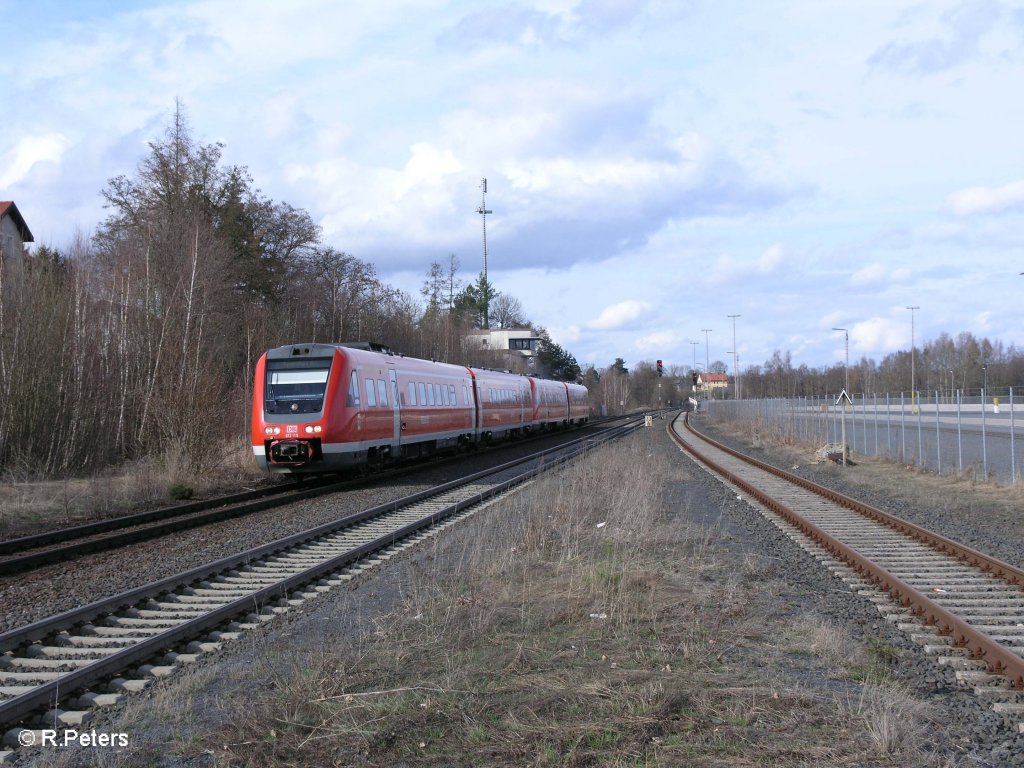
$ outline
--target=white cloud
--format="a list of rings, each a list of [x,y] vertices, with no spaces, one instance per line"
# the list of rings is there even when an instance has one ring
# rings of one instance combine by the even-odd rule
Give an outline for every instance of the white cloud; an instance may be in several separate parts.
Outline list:
[[[636,349],[641,353],[660,352],[673,347],[683,339],[674,331],[657,331],[642,337],[638,338],[635,344]]]
[[[879,290],[897,284],[906,283],[912,276],[912,270],[908,267],[894,267],[876,262],[871,262],[849,276],[848,283],[853,289]]]
[[[888,275],[888,271],[884,265],[877,263],[873,263],[865,266],[853,274],[849,279],[849,284],[856,288],[873,287],[884,281]]]
[[[851,349],[856,349],[861,354],[887,354],[896,350],[909,347],[910,325],[907,319],[899,319],[877,317],[853,324],[850,330],[850,339]]]
[[[758,271],[764,274],[769,274],[775,271],[783,262],[785,258],[785,254],[781,244],[774,244],[765,251],[758,259]]]
[[[550,337],[555,343],[563,347],[569,344],[579,341],[582,336],[579,326],[573,325],[562,327],[551,327],[547,329]]]
[[[999,213],[1016,209],[1024,209],[1024,181],[1014,181],[998,187],[970,187],[954,193],[949,196],[949,205],[956,215],[963,216]]]
[[[611,330],[619,328],[641,317],[651,310],[651,305],[646,302],[630,300],[607,306],[597,318],[587,323],[587,327],[594,330]]]
[[[28,136],[23,138],[8,152],[0,158],[0,189],[11,187],[26,178],[37,163],[49,162],[58,163],[72,144],[62,133],[51,133],[40,136]]]

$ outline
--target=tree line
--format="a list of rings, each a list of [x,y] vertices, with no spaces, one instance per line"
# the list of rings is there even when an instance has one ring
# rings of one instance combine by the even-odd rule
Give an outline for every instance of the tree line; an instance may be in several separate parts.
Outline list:
[[[482,275],[471,283],[461,280],[456,257],[431,265],[422,290],[422,302],[380,280],[373,265],[322,243],[320,228],[305,211],[263,196],[244,167],[223,165],[221,145],[196,143],[179,104],[162,137],[152,142],[133,175],[111,178],[101,193],[108,215],[89,240],[80,236],[66,248],[37,247],[23,261],[0,260],[0,470],[26,477],[82,474],[141,458],[171,458],[189,471],[215,466],[228,452],[245,449],[254,364],[265,349],[296,342],[376,341],[408,355],[464,364],[506,367],[505,359],[461,341],[474,328],[530,326],[517,299],[496,291]],[[567,380],[581,376],[576,360],[536,326],[540,344],[531,371]]]
[[[955,336],[945,333],[914,348],[890,353],[878,361],[865,357],[849,362],[849,388],[851,393],[909,395],[912,389],[927,394],[953,395],[957,392],[978,394],[985,386],[991,391],[1021,385],[1024,380],[1024,350],[963,331]],[[821,396],[838,393],[845,387],[846,369],[843,362],[815,369],[804,364],[794,366],[789,352],[776,351],[763,365],[749,367],[741,372],[742,397],[790,397]]]

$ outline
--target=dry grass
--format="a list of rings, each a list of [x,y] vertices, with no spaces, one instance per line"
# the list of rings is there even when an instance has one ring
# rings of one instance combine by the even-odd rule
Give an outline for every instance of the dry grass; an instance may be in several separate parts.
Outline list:
[[[472,520],[461,537],[436,543],[433,556],[417,560],[405,605],[357,642],[302,655],[269,650],[253,670],[252,697],[237,706],[230,723],[195,747],[215,752],[217,765],[722,765],[944,765],[923,747],[930,713],[906,696],[898,706],[880,674],[870,688],[859,684],[873,654],[821,622],[794,623],[776,615],[779,565],[763,558],[724,555],[716,546],[716,531],[692,528],[669,517],[662,501],[663,483],[678,472],[649,447],[655,438],[648,432],[627,446],[608,449]],[[846,680],[844,686],[805,685],[809,678]]]
[[[256,469],[248,442],[239,440],[235,446],[225,451],[220,462],[203,468],[201,473],[190,472],[173,450],[160,459],[141,461],[120,468],[115,472],[88,478],[67,478],[60,480],[36,480],[26,473],[9,472],[0,479],[0,537],[9,538],[34,532],[137,511],[141,507],[154,507],[174,503],[173,489],[177,486],[190,488],[196,496],[237,489],[241,485],[262,481],[263,477]]]

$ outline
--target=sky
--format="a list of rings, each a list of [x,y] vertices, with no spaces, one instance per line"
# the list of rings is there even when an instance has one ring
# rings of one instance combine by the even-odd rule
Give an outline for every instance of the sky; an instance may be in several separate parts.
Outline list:
[[[93,233],[106,216],[100,192],[113,176],[132,175],[181,102],[197,142],[224,144],[223,163],[247,166],[263,196],[305,209],[322,228],[323,243],[375,264],[379,278],[417,298],[431,263],[457,256],[463,280],[474,280],[482,268],[481,178],[486,178],[488,278],[497,290],[519,298],[527,316],[585,365],[662,360],[666,366],[711,362],[763,364],[777,349],[814,368],[842,363],[847,328],[850,360],[881,357],[936,337],[964,331],[1024,347],[1024,10],[1024,0],[758,0],[524,0],[520,2],[179,0],[0,0],[5,49],[0,64],[0,199],[15,201],[39,244],[60,248]]]

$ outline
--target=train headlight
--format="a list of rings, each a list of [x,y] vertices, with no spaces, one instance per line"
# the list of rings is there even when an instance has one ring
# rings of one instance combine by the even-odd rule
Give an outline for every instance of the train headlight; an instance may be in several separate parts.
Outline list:
[[[278,426],[267,426],[264,431],[266,435],[270,436],[271,435],[279,435],[282,429]]]
[[[265,434],[270,435],[274,434],[273,433],[273,428],[269,426],[265,428]]]
[[[312,426],[308,425],[304,428],[304,431],[308,434],[312,434],[314,430]]]
[[[313,432],[318,434],[322,432],[322,427],[319,425],[317,425],[313,427]]]

